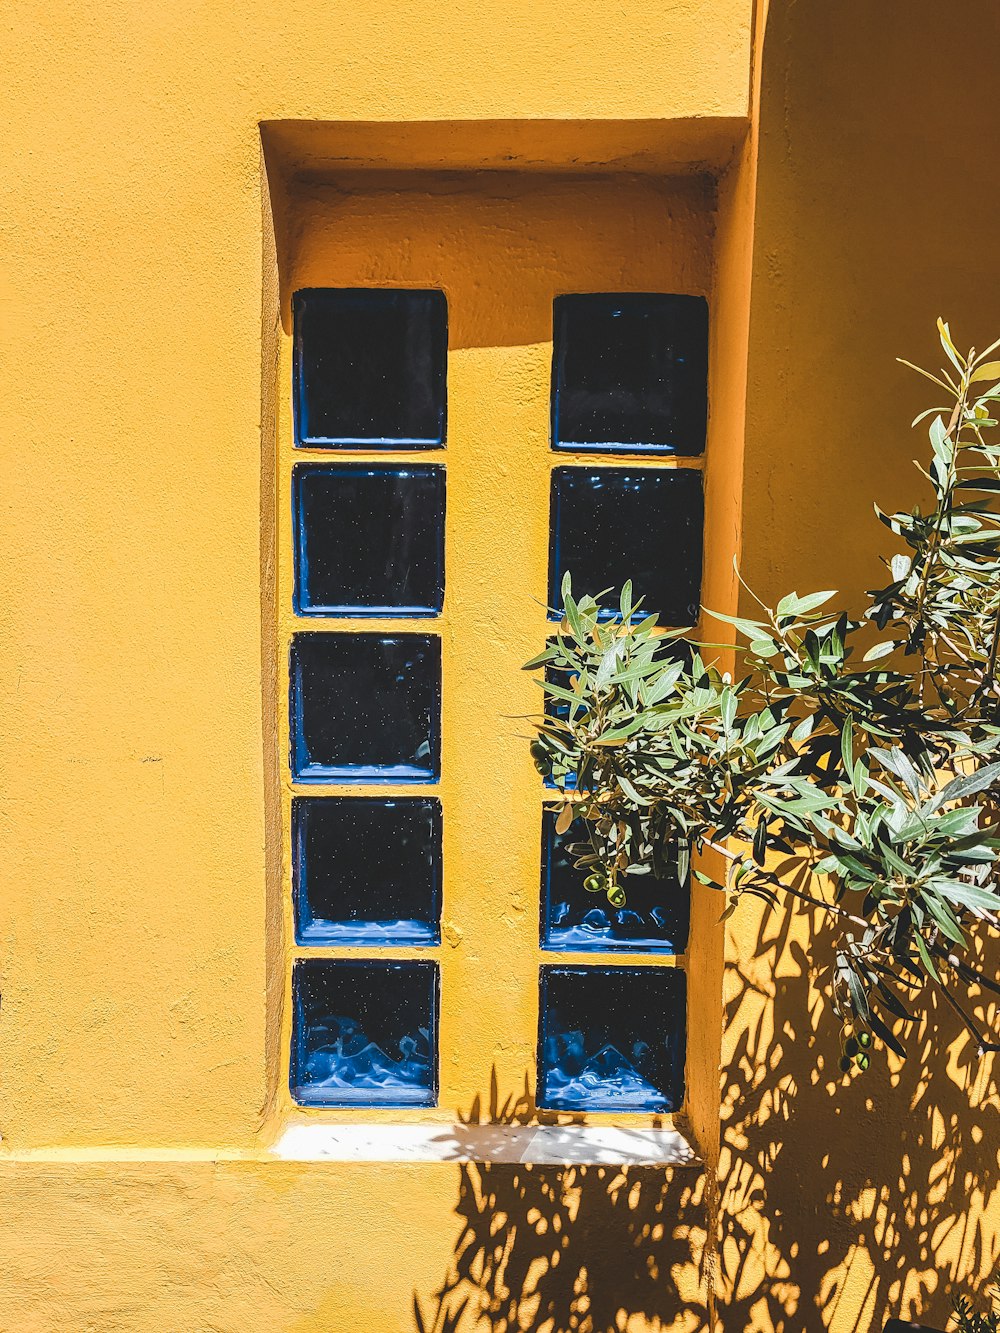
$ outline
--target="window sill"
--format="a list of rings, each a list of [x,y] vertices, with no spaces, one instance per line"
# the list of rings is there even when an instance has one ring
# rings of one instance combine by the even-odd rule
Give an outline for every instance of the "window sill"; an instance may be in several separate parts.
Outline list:
[[[621,1128],[610,1126],[558,1125],[531,1126],[485,1125],[299,1125],[288,1126],[271,1149],[274,1156],[296,1161],[385,1162],[482,1162],[566,1165],[667,1166],[699,1167],[702,1163],[685,1137],[675,1128]]]

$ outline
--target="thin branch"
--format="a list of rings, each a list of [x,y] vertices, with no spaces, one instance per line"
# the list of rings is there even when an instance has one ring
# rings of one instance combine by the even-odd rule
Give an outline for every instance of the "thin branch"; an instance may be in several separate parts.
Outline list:
[[[862,929],[868,929],[870,923],[862,918],[855,916],[836,905],[814,897],[790,885],[778,876],[763,869],[761,873],[772,883],[799,900],[813,907],[821,909],[852,923]],[[743,857],[722,845],[704,838],[703,845],[720,854],[730,862],[741,861]]]
[[[942,995],[959,1017],[976,1042],[978,1054],[982,1055],[987,1053],[1000,1052],[1000,1042],[990,1042],[982,1035],[972,1019],[958,1002],[950,993],[944,983],[939,980],[937,984]]]
[[[1000,995],[1000,981],[991,979],[965,962],[954,954],[949,954],[936,945],[933,950],[935,956],[948,963],[951,968],[964,980],[972,984],[979,985],[995,994]]]

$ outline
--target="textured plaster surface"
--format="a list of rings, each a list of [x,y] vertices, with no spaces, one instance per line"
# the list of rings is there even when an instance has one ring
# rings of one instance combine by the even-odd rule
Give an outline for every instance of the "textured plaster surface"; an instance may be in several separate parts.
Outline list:
[[[9,10],[3,94],[7,188],[0,219],[6,252],[7,343],[2,385],[7,460],[3,562],[3,792],[7,890],[3,901],[0,1131],[15,1145],[114,1142],[125,1144],[252,1143],[268,1095],[265,1032],[265,853],[261,719],[260,480],[261,239],[259,121],[745,117],[750,9],[744,1],[665,0],[626,14],[613,3],[584,3],[570,15],[531,3],[260,5],[183,4],[50,6],[23,0]]]
[[[534,1292],[509,1327],[531,1328],[543,1303],[583,1314],[629,1279],[614,1318],[632,1330],[699,1325],[703,1179],[561,1167],[476,1172],[453,1164],[280,1164],[257,1151],[274,1124],[283,966],[275,898],[277,750],[261,719],[273,717],[273,448],[280,341],[267,194],[261,214],[260,122],[553,121],[576,129],[530,136],[531,152],[567,171],[591,121],[657,122],[652,157],[644,133],[614,132],[614,153],[636,167],[722,165],[747,116],[750,10],[747,0],[664,0],[627,10],[602,0],[564,11],[534,3],[319,4],[48,5],[20,0],[5,15],[2,338],[3,540],[0,544],[0,821],[5,859],[0,928],[0,1127],[8,1160],[0,1164],[5,1270],[0,1286],[0,1329],[41,1331],[413,1329],[413,1289],[430,1301],[470,1220],[486,1272],[495,1245],[510,1245],[516,1266],[493,1289]],[[544,393],[544,348],[522,328],[498,349],[472,335],[458,351],[457,384],[496,381],[512,427],[537,447]],[[522,1071],[530,996],[508,1026],[512,972],[479,956],[455,980],[483,997],[484,1040],[469,1080],[488,1101],[491,1046]],[[702,206],[693,256],[688,221],[667,229],[679,247],[663,259],[699,288],[712,282]],[[495,929],[527,939],[527,898]],[[469,865],[488,863],[492,835],[487,822],[468,850]],[[492,518],[480,538],[505,549],[520,538]],[[575,1266],[558,1264],[571,1225]],[[496,1214],[505,1238],[481,1238]],[[504,765],[524,748],[511,733]]]
[[[986,0],[961,6],[961,19],[930,0],[815,5],[783,2],[771,2],[762,70],[746,434],[741,504],[743,575],[766,601],[789,590],[841,589],[849,602],[884,582],[888,534],[872,513],[873,500],[890,510],[924,498],[912,459],[925,454],[927,437],[908,423],[933,400],[933,388],[894,361],[898,355],[934,368],[941,364],[934,320],[944,315],[961,346],[985,346],[1000,334],[1000,280],[991,258],[1000,217],[1000,191],[983,165],[1000,144],[1000,110],[987,91],[999,77],[1000,12]],[[720,1327],[877,1333],[891,1314],[945,1328],[953,1293],[981,1288],[1000,1251],[1000,1097],[995,1060],[980,1060],[966,1034],[941,1001],[931,1004],[931,1023],[904,1034],[911,1058],[843,1084],[836,1069],[838,1021],[814,982],[829,939],[817,921],[811,960],[803,920],[789,930],[750,911],[730,918],[723,1093],[722,1212],[718,1280]],[[995,1029],[1000,1013],[979,997],[976,1018]],[[995,947],[982,962],[995,975],[1000,965]]]
[[[913,1062],[837,1092],[819,1064],[834,1023],[812,986],[801,936],[743,916],[730,927],[718,1251],[701,1252],[717,1206],[707,1174],[419,1164],[278,1163],[256,1149],[277,1115],[282,959],[277,904],[275,748],[262,733],[260,698],[277,699],[268,669],[273,566],[261,567],[260,518],[269,516],[280,346],[277,265],[261,215],[260,122],[544,121],[515,151],[594,170],[583,121],[675,123],[676,135],[607,132],[607,155],[647,174],[657,162],[721,167],[748,108],[751,6],[743,0],[659,0],[651,5],[499,3],[307,5],[53,5],[17,0],[5,13],[2,364],[3,540],[0,544],[0,820],[4,852],[0,934],[0,1132],[13,1155],[0,1165],[0,1328],[15,1333],[138,1330],[414,1330],[413,1290],[428,1304],[467,1243],[504,1333],[611,1327],[866,1333],[892,1312],[944,1323],[951,1287],[978,1284],[998,1253],[997,1084],[952,1031],[946,1060]],[[728,564],[743,522],[743,569],[759,591],[839,585],[853,595],[878,576],[871,501],[916,495],[906,423],[926,398],[891,358],[933,358],[932,318],[944,313],[963,342],[996,337],[995,188],[997,7],[975,0],[956,14],[928,0],[815,4],[773,4],[764,61],[756,232],[751,253],[753,141],[719,185],[713,250],[682,261],[729,312],[716,336],[709,494],[717,538],[706,567],[708,597],[723,606],[735,596]],[[523,326],[507,345],[471,328],[457,345],[456,384],[495,386],[526,451],[543,438],[544,356],[531,307],[516,307]],[[480,956],[454,972],[485,995],[471,1080],[487,1099],[491,1048],[522,1070],[530,1016],[508,997],[527,956],[515,942],[499,969]],[[690,1053],[697,1087],[711,1087],[717,1046],[712,1015]],[[496,524],[481,535],[505,550],[523,544],[540,570],[539,533]],[[382,165],[397,171],[436,137],[389,134]],[[698,1140],[712,1149],[713,1108],[708,1098],[689,1107]],[[708,948],[697,964],[705,990],[721,989],[718,958]],[[491,127],[482,156],[497,167],[510,144]],[[362,210],[354,208],[350,263],[363,262]],[[696,938],[711,939],[713,903],[695,906]],[[465,135],[450,165],[476,166],[475,134]],[[750,362],[741,343],[752,259]],[[523,903],[501,928],[524,942]],[[749,383],[747,452],[742,466],[743,383]],[[487,864],[492,844],[484,833],[468,856]],[[496,448],[503,431],[483,413],[484,438]],[[538,482],[518,454],[520,494]],[[525,760],[512,736],[504,765]],[[528,1294],[511,1317],[510,1287]]]
[[[561,1333],[571,1309],[577,1327],[665,1328],[863,1333],[894,1312],[944,1323],[951,1288],[978,1283],[998,1252],[997,1085],[952,1031],[945,1061],[915,1061],[837,1092],[819,1065],[834,1022],[812,989],[801,938],[744,916],[730,930],[719,1251],[698,1267],[716,1203],[705,1175],[547,1167],[275,1162],[257,1149],[277,1115],[281,996],[273,757],[260,723],[271,622],[261,618],[261,516],[269,516],[281,304],[261,216],[260,122],[491,122],[477,158],[474,132],[455,145],[451,166],[500,165],[510,146],[495,124],[534,117],[546,127],[518,138],[515,152],[591,171],[602,153],[648,175],[659,164],[722,167],[748,111],[750,5],[741,0],[543,6],[533,3],[282,5],[59,6],[20,0],[6,11],[2,310],[3,540],[0,544],[0,816],[5,861],[0,930],[0,1132],[13,1155],[0,1168],[5,1270],[0,1286],[0,1329],[21,1331],[414,1329],[413,1290],[426,1305],[470,1234],[479,1274],[490,1273],[491,1244],[508,1247],[490,1296],[508,1315],[511,1284],[529,1294],[503,1328]],[[743,570],[760,592],[838,584],[853,595],[878,577],[871,501],[916,495],[906,423],[926,399],[892,357],[933,358],[932,318],[945,313],[964,342],[996,337],[998,192],[983,164],[996,149],[997,8],[976,0],[956,16],[928,0],[818,5],[773,4],[764,62],[748,374],[740,335],[750,285],[753,143],[720,183],[711,253],[691,180],[665,201],[658,262],[712,291],[728,313],[716,336],[707,593],[720,606],[734,597],[728,562],[743,521]],[[534,306],[506,290],[496,265],[476,324],[456,333],[455,385],[496,394],[521,449],[484,492],[538,488],[527,458],[544,441],[544,343]],[[485,997],[467,1038],[477,1055],[463,1076],[487,1098],[490,1068],[524,1069],[532,1000],[509,1001],[528,964],[528,901],[508,904],[503,965],[456,945],[453,981]],[[543,566],[538,525],[523,533],[491,519],[471,542],[465,592],[472,599],[491,542]],[[582,212],[559,208],[578,267],[586,258],[587,214],[600,226],[600,191]],[[696,1087],[710,1088],[717,1050],[713,1015],[691,1047]],[[388,134],[382,165],[397,171],[440,140]],[[370,214],[348,201],[346,263],[361,269]],[[592,152],[582,121],[659,122],[653,138],[618,127]],[[308,234],[283,237],[283,262],[323,263],[323,248]],[[499,451],[504,422],[459,412],[455,424]],[[688,1109],[711,1166],[713,1110],[708,1097]],[[517,250],[501,192],[492,213],[497,252]],[[486,808],[467,864],[488,864],[493,843]],[[454,215],[449,247],[459,283],[469,222]],[[697,967],[706,992],[721,988],[718,958],[707,948]],[[519,320],[507,342],[488,327],[497,301]],[[382,215],[405,253],[405,215],[392,204]],[[514,736],[497,760],[512,777],[524,758]],[[695,907],[697,938],[711,939],[713,904]],[[537,273],[559,273],[563,234]],[[505,663],[522,654],[517,630],[500,645]],[[742,468],[743,383],[749,382],[747,451]],[[646,246],[653,207],[633,207]]]

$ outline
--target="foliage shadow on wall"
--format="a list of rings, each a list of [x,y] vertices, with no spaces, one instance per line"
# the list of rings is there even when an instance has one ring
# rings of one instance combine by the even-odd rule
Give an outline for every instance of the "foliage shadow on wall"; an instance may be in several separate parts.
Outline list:
[[[993,1219],[1000,1204],[998,1095],[995,1060],[979,1055],[973,1038],[937,995],[929,1002],[923,1022],[898,1025],[910,1058],[875,1062],[867,1072],[845,1078],[838,1068],[837,1019],[803,944],[805,911],[770,915],[762,908],[753,945],[728,967],[716,1293],[718,1328],[850,1333],[880,1332],[890,1315],[946,1328],[955,1293],[982,1290],[999,1259]],[[980,991],[972,1015],[984,1031],[997,1028],[997,998]],[[808,928],[813,958],[829,955],[828,924],[817,919]],[[985,957],[982,944],[972,965],[996,976],[1000,949]]]
[[[460,1227],[443,1282],[428,1301],[414,1294],[415,1333],[453,1333],[482,1326],[496,1333],[575,1333],[665,1327],[692,1333],[706,1326],[707,1310],[698,1297],[705,1228],[702,1173],[696,1170],[592,1165],[562,1166],[471,1161],[460,1164],[456,1214]],[[500,1102],[495,1072],[485,1115],[478,1096],[463,1124],[530,1125],[542,1120],[528,1091]],[[456,1153],[462,1152],[460,1131],[456,1138]]]
[[[955,1294],[983,1290],[1000,1257],[989,1219],[1000,1203],[996,1065],[977,1053],[972,1038],[949,1009],[932,1003],[920,1028],[905,1033],[910,1056],[845,1079],[836,1066],[835,1018],[803,946],[799,916],[762,913],[742,957],[728,968],[720,1173],[716,1222],[704,1176],[686,1169],[461,1162],[459,1169],[458,1232],[442,1285],[430,1298],[414,1297],[414,1333],[451,1333],[483,1327],[498,1333],[611,1333],[658,1329],[816,1333],[878,1333],[891,1315],[946,1328]],[[486,1111],[477,1099],[462,1124],[527,1125],[541,1119],[528,1090],[501,1103],[494,1074]],[[997,1004],[984,994],[973,1013],[985,1030],[998,1022]],[[822,922],[812,923],[816,956],[822,956]],[[992,976],[998,960],[981,956],[975,963]],[[455,1156],[472,1151],[458,1133]]]

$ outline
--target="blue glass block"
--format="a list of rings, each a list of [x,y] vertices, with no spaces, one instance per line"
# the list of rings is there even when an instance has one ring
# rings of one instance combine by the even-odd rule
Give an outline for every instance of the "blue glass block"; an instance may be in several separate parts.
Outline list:
[[[293,1098],[302,1105],[336,1107],[407,1107],[436,1105],[438,1088],[437,1051],[439,977],[437,965],[430,962],[362,961],[307,959],[294,963],[292,981],[293,1024],[290,1066],[290,1087]]]
[[[631,578],[636,598],[642,597],[645,612],[658,612],[662,624],[674,626],[693,625],[698,617],[701,589],[704,504],[701,472],[691,469],[629,469],[609,467],[556,467],[551,482],[549,585],[550,618],[557,619],[562,615],[561,582],[566,569],[572,573],[573,597],[613,590],[601,619],[618,618],[617,604],[622,585]]]
[[[427,616],[439,614],[443,606],[444,578],[445,469],[437,465],[403,466],[300,464],[293,469],[293,499],[295,574],[294,608],[299,615],[381,616]]]
[[[688,935],[690,907],[689,887],[675,876],[656,878],[651,874],[640,876],[626,875],[622,882],[628,899],[624,908],[612,908],[604,894],[591,894],[582,886],[588,872],[576,868],[566,846],[588,841],[584,822],[577,819],[563,836],[556,833],[556,810],[543,810],[542,845],[541,941],[543,949],[582,952],[609,952],[626,950],[678,954],[685,951]]]
[[[418,946],[439,944],[442,882],[442,811],[438,799],[414,797],[386,798],[294,798],[292,807],[293,897],[296,943],[303,945],[377,945]]]
[[[541,967],[538,1104],[542,1108],[571,1111],[676,1111],[683,1101],[686,1030],[686,986],[684,973],[677,968],[657,967],[570,968],[553,966]]]
[[[438,779],[440,766],[441,640],[431,635],[311,632],[294,635],[290,652],[290,761],[293,780],[303,783],[432,782]]]
[[[704,451],[707,425],[708,302],[697,296],[665,294],[581,294],[557,297],[554,302],[554,343],[552,389],[552,443],[557,450],[698,455]]]
[[[299,290],[293,295],[295,439],[299,447],[388,447],[427,448],[440,446],[446,437],[447,303],[440,290],[404,290],[315,288]]]

